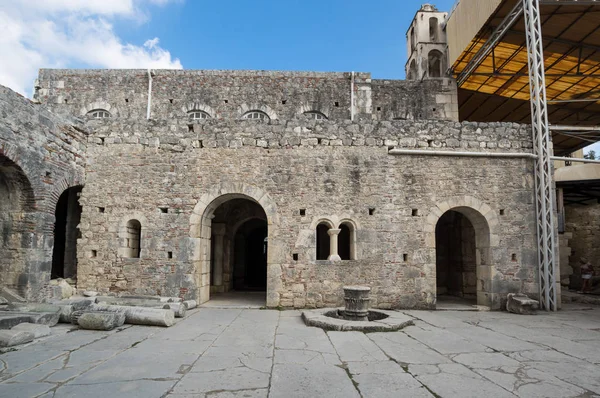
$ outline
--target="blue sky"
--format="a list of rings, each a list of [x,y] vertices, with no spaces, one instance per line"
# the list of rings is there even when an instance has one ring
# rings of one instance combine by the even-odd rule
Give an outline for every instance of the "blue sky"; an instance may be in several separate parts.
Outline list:
[[[406,59],[405,33],[423,0],[375,0],[371,2],[359,0],[258,0],[250,2],[238,0],[210,1],[202,0],[189,0],[160,7],[151,5],[151,20],[135,28],[124,22],[115,26],[116,30],[126,42],[143,43],[147,38],[160,37],[160,47],[169,50],[172,56],[179,58],[185,69],[254,69],[332,71],[371,71],[376,78],[403,78]],[[455,0],[440,0],[435,3],[440,10],[450,10]]]
[[[374,78],[403,79],[406,59],[406,32],[416,12],[425,0],[374,0],[368,3],[363,0],[220,0],[39,0],[33,8],[30,0],[0,1],[0,54],[11,54],[11,62],[0,62],[0,83],[29,97],[39,68],[149,68],[293,70],[316,71],[354,71],[371,72]],[[450,11],[456,0],[439,0],[434,3],[440,11]]]

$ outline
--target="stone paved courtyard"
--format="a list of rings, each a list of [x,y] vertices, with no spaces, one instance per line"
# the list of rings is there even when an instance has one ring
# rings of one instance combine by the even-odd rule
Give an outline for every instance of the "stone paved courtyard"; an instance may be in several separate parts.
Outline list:
[[[560,313],[525,316],[496,312],[438,311],[403,311],[416,318],[415,325],[398,332],[387,333],[329,332],[304,326],[297,311],[203,308],[193,311],[171,328],[128,326],[109,332],[83,331],[63,324],[53,328],[53,335],[19,350],[0,355],[0,397],[7,397],[268,397],[515,397],[600,397],[600,308],[588,309],[572,305]]]

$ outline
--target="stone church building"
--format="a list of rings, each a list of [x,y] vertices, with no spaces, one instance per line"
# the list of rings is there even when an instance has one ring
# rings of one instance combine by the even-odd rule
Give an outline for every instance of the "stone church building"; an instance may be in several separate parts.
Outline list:
[[[403,81],[372,79],[369,73],[161,70],[40,70],[33,102],[5,88],[0,88],[0,212],[2,227],[0,283],[34,301],[48,297],[51,278],[71,278],[79,291],[94,290],[104,293],[176,296],[207,302],[214,295],[232,291],[264,291],[266,307],[320,307],[341,305],[344,284],[370,285],[373,308],[435,308],[438,295],[458,296],[497,310],[509,292],[538,293],[533,165],[531,134],[527,125],[458,122],[456,85],[443,76]]]

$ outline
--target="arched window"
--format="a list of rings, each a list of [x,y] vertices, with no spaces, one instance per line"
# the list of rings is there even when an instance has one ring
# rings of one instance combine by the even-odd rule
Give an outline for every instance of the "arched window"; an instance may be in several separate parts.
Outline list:
[[[192,110],[188,112],[188,116],[190,120],[206,119],[210,119],[211,117],[207,112],[199,110]]]
[[[132,219],[127,222],[126,227],[126,246],[125,257],[134,258],[140,258],[141,246],[141,224],[138,220]]]
[[[438,19],[432,16],[429,20],[429,30],[430,42],[438,42]]]
[[[252,110],[247,112],[241,117],[244,119],[249,119],[258,120],[256,119],[265,120],[270,120],[270,118],[265,112],[258,110]]]
[[[327,231],[331,228],[326,224],[322,223],[317,226],[316,231],[316,260],[327,260],[330,254],[330,238]]]
[[[95,109],[88,112],[87,115],[93,118],[98,119],[108,118],[111,116],[109,112],[107,110],[101,109]]]
[[[328,118],[322,113],[318,111],[308,111],[303,114],[306,115],[310,117],[311,119],[320,120],[327,120]]]
[[[442,77],[443,73],[442,69],[443,65],[442,58],[442,53],[437,50],[433,50],[429,52],[428,57],[429,77]]]
[[[416,61],[413,59],[410,64],[408,75],[408,80],[415,80],[418,78],[417,73]]]
[[[415,36],[414,27],[412,27],[410,33],[410,43],[411,53],[414,51],[415,47]]]
[[[338,236],[338,254],[342,260],[356,260],[355,247],[355,230],[353,225],[348,222],[340,224],[340,232]]]

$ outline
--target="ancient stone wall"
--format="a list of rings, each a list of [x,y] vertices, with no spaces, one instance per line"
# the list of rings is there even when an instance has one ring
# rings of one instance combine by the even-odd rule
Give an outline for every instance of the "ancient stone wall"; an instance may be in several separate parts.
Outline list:
[[[435,223],[444,212],[454,207],[468,216],[477,231],[488,231],[485,239],[479,239],[478,289],[497,307],[507,292],[537,293],[535,234],[535,207],[533,199],[533,160],[520,158],[484,158],[389,155],[389,148],[468,150],[496,152],[531,152],[531,139],[528,127],[514,124],[482,124],[433,121],[358,122],[301,120],[279,121],[206,120],[191,123],[183,119],[150,121],[109,119],[89,122],[90,131],[86,183],[80,201],[83,207],[79,247],[78,289],[207,298],[209,277],[206,270],[210,248],[203,244],[210,236],[210,221],[215,205],[213,201],[229,197],[249,198],[262,205],[268,221],[268,254],[267,305],[304,307],[341,305],[344,284],[366,284],[372,287],[373,305],[382,308],[432,308],[435,304]],[[316,259],[316,225],[324,219],[336,227],[346,220],[355,226],[355,259],[337,262]],[[132,219],[141,221],[141,258],[121,257],[124,226]]]
[[[53,242],[54,212],[59,197],[66,188],[84,184],[87,138],[83,123],[59,117],[7,88],[0,86],[0,188],[2,207],[2,242],[0,258],[0,284],[16,289],[25,297],[35,299],[43,296],[43,289],[50,277]]]
[[[458,120],[455,85],[449,79],[439,79],[423,82],[372,80],[369,73],[272,72],[268,71],[204,71],[152,70],[151,119],[187,119],[189,110],[205,111],[211,118],[228,119],[240,119],[246,111],[259,110],[264,112],[272,119],[288,120],[297,118],[306,112],[319,111],[331,120],[351,119],[351,91],[354,90],[355,119],[391,120],[395,118]],[[112,117],[139,119],[147,118],[149,78],[147,70],[63,70],[41,69],[34,98],[58,114],[82,116],[93,109],[104,109],[110,112]]]
[[[380,80],[373,80],[371,85],[372,89],[373,107],[374,118],[378,120],[396,120],[400,119],[413,120],[458,120],[458,102],[456,82],[452,79],[438,78],[440,79],[428,79],[420,81]]]
[[[581,284],[580,260],[583,258],[592,263],[595,271],[600,273],[600,225],[598,221],[600,218],[600,204],[589,204],[585,206],[581,205],[565,205],[565,232],[573,234],[568,241],[569,248],[571,249],[569,260],[569,264],[572,268],[572,272],[570,283],[570,288],[580,288]]]

